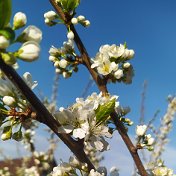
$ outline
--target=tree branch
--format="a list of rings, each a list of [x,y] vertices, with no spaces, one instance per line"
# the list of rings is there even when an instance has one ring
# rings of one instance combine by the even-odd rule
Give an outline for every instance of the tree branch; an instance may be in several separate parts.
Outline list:
[[[64,21],[67,28],[68,30],[68,25],[70,25],[70,28],[71,30],[74,34],[74,40],[80,52],[81,56],[83,59],[84,64],[87,68],[92,76],[97,85],[99,89],[103,94],[104,95],[108,93],[107,86],[106,87],[107,82],[105,78],[104,77],[100,77],[95,70],[91,68],[91,65],[90,58],[85,47],[80,38],[76,30],[72,24],[68,22],[68,20],[63,11],[62,12],[62,8],[57,5],[55,1],[56,0],[50,0],[50,2],[58,14],[62,19]],[[147,176],[147,173],[138,154],[136,149],[128,135],[125,128],[123,124],[118,117],[116,112],[114,111],[111,115],[111,117],[113,120],[115,124],[118,131],[126,145],[138,169],[139,174],[143,176]]]
[[[46,125],[62,140],[81,162],[86,163],[88,164],[88,168],[89,170],[94,169],[94,167],[84,152],[83,147],[84,146],[79,144],[81,143],[75,141],[69,134],[59,133],[58,132],[58,127],[61,126],[58,121],[56,121],[46,108],[37,97],[26,84],[23,80],[17,73],[13,68],[5,63],[0,54],[0,69],[3,71],[10,81],[12,81],[14,84],[22,93],[30,103],[37,114],[36,119],[38,121],[45,124]]]

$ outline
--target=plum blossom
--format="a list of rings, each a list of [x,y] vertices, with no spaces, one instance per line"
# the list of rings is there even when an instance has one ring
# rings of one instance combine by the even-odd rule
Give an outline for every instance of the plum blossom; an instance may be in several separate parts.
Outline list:
[[[42,39],[42,31],[38,28],[36,26],[30,25],[32,26],[28,26],[22,33],[22,37],[24,41],[34,41],[38,43],[40,43],[40,42]]]
[[[9,46],[10,42],[7,38],[2,35],[0,37],[0,49],[5,49]]]
[[[25,25],[27,22],[27,18],[25,14],[21,12],[17,12],[14,17],[13,21],[13,25],[14,29],[18,29],[24,26],[25,26]]]
[[[145,125],[137,125],[136,130],[137,137],[138,136],[143,136],[145,133],[147,129],[147,126]]]
[[[64,162],[62,163],[58,166],[53,168],[53,173],[52,171],[51,176],[58,176],[67,175],[72,176],[76,175],[74,170],[70,165],[70,164]]]
[[[113,136],[109,133],[109,129],[104,122],[98,125],[97,124],[97,123],[95,111],[99,106],[100,105],[104,104],[115,98],[116,100],[118,96],[112,96],[102,97],[102,96],[101,92],[98,96],[95,92],[90,96],[86,98],[88,99],[85,100],[81,98],[77,98],[75,104],[74,104],[70,107],[68,109],[60,108],[60,111],[56,112],[55,114],[55,118],[60,122],[62,126],[58,129],[60,133],[70,133],[72,134],[74,138],[80,139],[84,139],[85,146],[86,145],[88,145],[95,148],[100,151],[107,150],[109,149],[109,144],[105,141],[104,137],[105,137],[109,138]],[[119,103],[117,101],[116,106],[117,107]]]
[[[15,99],[13,97],[9,96],[4,96],[3,99],[2,99],[4,104],[8,106],[13,106],[15,103]]]
[[[130,59],[134,56],[134,51],[132,50],[127,49],[125,45],[120,44],[120,46],[114,45],[116,44],[110,45],[107,44],[102,46],[99,49],[99,51],[96,55],[94,59],[92,59],[91,69],[92,68],[96,68],[98,73],[105,76],[109,75],[110,76],[109,79],[113,79],[120,80],[123,76],[128,77],[129,75],[127,71],[130,67],[130,64],[127,62],[126,61]],[[124,75],[124,69],[126,69]]]
[[[27,41],[29,42],[25,42],[21,47],[18,52],[19,52],[18,57],[23,60],[29,62],[31,62],[35,60],[39,57],[40,49],[40,48],[39,44],[33,41]]]

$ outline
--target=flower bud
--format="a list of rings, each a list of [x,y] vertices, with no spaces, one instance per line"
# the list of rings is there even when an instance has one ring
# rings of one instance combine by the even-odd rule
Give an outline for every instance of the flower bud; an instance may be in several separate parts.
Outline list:
[[[57,61],[54,63],[54,67],[59,67],[59,61]]]
[[[49,61],[50,61],[54,62],[56,58],[57,57],[51,56],[49,56]]]
[[[78,25],[78,19],[76,18],[72,18],[71,20],[72,24],[76,25],[77,23]]]
[[[29,26],[22,32],[23,38],[22,40],[27,41],[34,41],[38,43],[40,43],[40,42],[42,39],[42,31],[38,28],[36,26],[30,25],[32,26]]]
[[[59,66],[62,68],[66,68],[68,64],[68,63],[69,62],[64,59],[63,59],[59,61]]]
[[[49,51],[49,54],[52,56],[57,56],[59,54],[59,50],[53,46],[52,46]]]
[[[15,99],[13,97],[9,96],[4,96],[3,99],[2,99],[4,104],[8,106],[13,106],[15,103]]]
[[[49,20],[50,21],[55,20],[57,16],[57,14],[53,11],[49,11],[44,14],[44,18]]]
[[[74,33],[71,31],[69,31],[67,35],[67,37],[69,40],[73,40],[74,38]]]
[[[128,62],[127,62],[123,64],[123,68],[127,69],[128,68],[130,67],[130,63]]]
[[[10,139],[12,135],[12,130],[10,130],[6,132],[1,135],[1,139],[4,141]]]
[[[27,22],[27,18],[25,14],[21,12],[19,12],[15,14],[13,21],[13,27],[14,29],[18,29],[24,26],[25,26],[26,22]]]
[[[84,23],[85,28],[86,27],[90,26],[90,21],[89,20],[85,20]]]
[[[114,75],[116,79],[120,79],[123,75],[123,70],[119,69],[114,73]]]
[[[63,72],[62,74],[64,78],[69,78],[71,75],[71,73],[69,72]]]
[[[0,37],[0,49],[5,49],[9,46],[10,42],[7,38],[2,35]]]
[[[152,137],[148,139],[147,144],[148,145],[150,146],[153,145],[154,141],[154,137],[153,139]]]
[[[40,49],[40,48],[39,44],[33,41],[27,41],[29,42],[25,42],[19,50],[18,53],[18,57],[23,60],[29,62],[31,62],[35,60],[39,57]]]
[[[84,21],[85,19],[85,17],[81,15],[77,17],[78,21]]]
[[[138,136],[143,136],[145,133],[147,129],[147,126],[145,125],[137,125],[136,130],[137,137]]]
[[[56,67],[55,72],[59,74],[60,72],[61,74],[61,71],[58,67],[57,69]]]

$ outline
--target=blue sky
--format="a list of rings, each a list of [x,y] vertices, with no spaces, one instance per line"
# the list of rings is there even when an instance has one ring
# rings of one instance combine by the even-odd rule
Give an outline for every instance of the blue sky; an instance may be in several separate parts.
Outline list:
[[[128,116],[135,122],[137,122],[139,117],[141,97],[142,87],[144,80],[148,81],[145,105],[145,113],[146,121],[151,119],[156,110],[160,109],[161,111],[158,117],[157,123],[166,111],[167,105],[166,98],[168,94],[176,94],[176,71],[175,67],[176,63],[176,0],[165,1],[167,0],[125,0],[114,0],[108,1],[96,0],[82,0],[80,6],[77,11],[77,15],[85,15],[91,22],[91,26],[86,29],[80,26],[76,26],[77,29],[91,57],[94,57],[100,46],[104,44],[118,44],[127,42],[128,48],[135,50],[135,56],[131,63],[133,64],[135,71],[135,76],[131,85],[115,84],[108,85],[111,94],[119,95],[119,100],[122,105],[131,107],[131,112]],[[13,1],[13,13],[21,11],[27,14],[28,20],[28,25],[32,24],[38,26],[43,32],[43,40],[41,44],[42,51],[40,59],[38,61],[31,63],[20,62],[20,66],[19,73],[21,74],[27,71],[31,72],[35,80],[39,82],[39,89],[47,96],[51,95],[52,84],[54,76],[54,69],[48,59],[48,51],[52,44],[57,47],[62,46],[62,42],[66,40],[66,31],[64,26],[60,25],[53,27],[49,27],[44,24],[43,14],[52,8],[48,0],[26,0],[24,1]],[[81,66],[80,71],[71,78],[67,80],[60,78],[59,85],[59,89],[58,106],[67,106],[73,103],[76,97],[79,97],[88,82],[89,75],[86,69]],[[171,135],[171,142],[172,146],[176,146],[174,140],[174,130]],[[89,92],[90,93],[97,90],[96,86],[94,85]],[[129,133],[134,134],[134,128]]]

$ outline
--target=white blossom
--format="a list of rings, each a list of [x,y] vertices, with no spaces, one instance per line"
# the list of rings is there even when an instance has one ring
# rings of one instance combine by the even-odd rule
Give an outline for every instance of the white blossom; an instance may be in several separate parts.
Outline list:
[[[15,103],[15,99],[13,97],[9,96],[4,96],[2,100],[3,100],[4,104],[8,106],[13,106]]]
[[[77,23],[78,25],[78,19],[76,18],[72,18],[71,20],[72,24],[76,25]]]
[[[74,38],[74,33],[71,31],[69,31],[67,35],[67,37],[69,40],[73,40]]]
[[[127,62],[123,64],[123,66],[125,69],[129,68],[131,64],[128,62]]]
[[[36,26],[30,25],[32,26],[29,26],[22,32],[23,38],[25,41],[34,41],[38,43],[40,43],[40,42],[42,39],[42,31],[38,28]]]
[[[63,59],[59,61],[59,66],[62,68],[66,68],[68,64],[68,63],[69,62],[64,59]]]
[[[159,166],[161,167],[155,167],[152,172],[153,172],[154,176],[174,176],[173,171],[174,170],[168,169],[168,168],[164,166]]]
[[[36,167],[34,166],[30,167],[32,168],[26,168],[25,171],[24,176],[40,176],[38,172]]]
[[[39,44],[33,41],[27,41],[29,42],[25,42],[21,47],[19,50],[19,52],[18,57],[23,60],[29,62],[31,62],[35,60],[39,57],[40,49],[40,48]]]
[[[102,174],[101,174],[93,169],[92,169],[89,174],[88,176],[104,176],[103,172]]]
[[[145,133],[147,129],[147,126],[145,125],[137,125],[136,130],[137,137],[138,136],[143,136]]]
[[[72,170],[73,172],[73,169],[70,165],[70,164],[64,162],[62,163],[58,166],[53,168],[53,173],[52,171],[51,176],[61,176],[68,175]]]
[[[17,13],[16,13],[13,19],[13,25],[15,29],[21,28],[21,27],[25,26],[25,25],[27,21],[26,15],[24,13],[20,12],[19,12]]]
[[[7,38],[2,35],[0,35],[0,49],[5,49],[9,46],[10,42]]]
[[[123,70],[119,69],[114,73],[115,78],[118,79],[122,78],[123,76]]]
[[[52,11],[49,11],[44,14],[44,18],[49,20],[50,21],[55,20],[57,16],[56,12]]]
[[[56,47],[52,46],[49,51],[49,54],[52,56],[58,56],[56,55],[60,52],[59,51]]]
[[[95,110],[101,105],[113,99],[117,99],[117,97],[116,96],[112,96],[102,97],[102,94],[96,95],[98,94],[94,93],[90,96],[86,98],[88,99],[85,100],[81,98],[76,98],[76,103],[69,108],[68,109],[60,108],[60,111],[56,112],[54,116],[60,123],[62,126],[57,130],[61,133],[70,133],[72,134],[74,138],[80,139],[84,139],[85,144],[90,146],[91,147],[101,151],[110,149],[109,148],[109,144],[105,141],[104,137],[108,137],[109,138],[113,136],[109,133],[109,128],[103,123],[98,125],[97,127],[96,123],[97,123],[96,119]],[[115,105],[118,106],[118,103]]]
[[[86,27],[90,26],[90,21],[89,20],[85,20],[84,23],[84,24]]]
[[[86,18],[82,15],[81,15],[77,17],[78,21],[84,21],[85,19]]]

